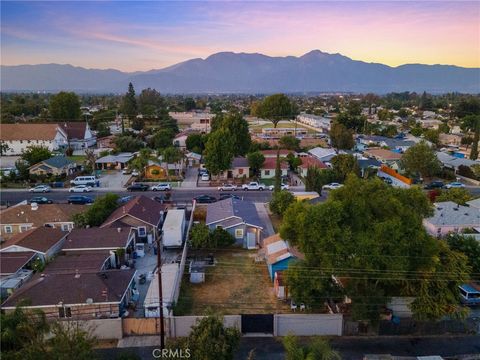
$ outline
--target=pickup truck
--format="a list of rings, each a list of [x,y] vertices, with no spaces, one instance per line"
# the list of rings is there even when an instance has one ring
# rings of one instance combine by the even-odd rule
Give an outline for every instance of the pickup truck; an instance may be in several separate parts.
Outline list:
[[[252,190],[260,190],[262,191],[266,189],[266,188],[265,184],[260,183],[256,182],[249,182],[251,183],[242,185],[242,190],[247,190],[245,191]]]

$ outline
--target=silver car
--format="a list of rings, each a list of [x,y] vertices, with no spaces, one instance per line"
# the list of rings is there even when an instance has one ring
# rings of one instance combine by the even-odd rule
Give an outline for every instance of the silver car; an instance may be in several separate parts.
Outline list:
[[[51,187],[47,185],[38,185],[34,187],[29,189],[29,192],[38,193],[44,193],[51,192]]]

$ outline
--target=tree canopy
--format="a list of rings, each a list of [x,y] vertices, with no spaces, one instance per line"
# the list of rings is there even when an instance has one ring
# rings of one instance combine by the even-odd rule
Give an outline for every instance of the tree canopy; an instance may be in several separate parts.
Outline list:
[[[123,99],[122,108],[123,113],[131,120],[138,114],[137,102],[135,96],[135,91],[132,83],[129,83],[128,88],[128,90]]]
[[[93,226],[100,226],[110,215],[118,206],[118,195],[110,193],[108,193],[103,196],[97,198],[93,204],[84,212],[73,215],[73,220],[76,226],[80,227]]]
[[[330,134],[331,143],[333,147],[339,149],[344,149],[348,150],[352,149],[355,144],[353,137],[353,131],[349,129],[345,126],[337,121],[334,121],[331,127]]]
[[[48,148],[44,146],[30,145],[24,150],[22,150],[21,159],[25,161],[31,166],[38,163],[39,162],[48,159],[53,156],[52,155],[52,154]]]
[[[423,177],[429,177],[433,176],[439,172],[441,168],[440,163],[434,151],[426,142],[423,141],[407,149],[403,155],[401,161],[404,168],[408,174],[413,175],[420,175]]]
[[[144,146],[143,142],[139,139],[133,136],[129,135],[117,135],[114,139],[115,148],[119,151],[122,152],[135,152],[139,150],[144,147]]]
[[[376,321],[383,306],[391,296],[417,296],[412,309],[416,318],[437,318],[444,315],[456,314],[457,286],[468,279],[468,269],[464,255],[451,250],[440,241],[428,235],[422,224],[423,218],[433,215],[430,203],[420,189],[402,189],[389,186],[377,179],[365,181],[351,174],[345,182],[345,186],[330,194],[326,202],[315,205],[294,204],[286,210],[280,232],[282,237],[298,247],[305,255],[305,259],[296,270],[287,270],[287,283],[297,302],[306,301],[314,305],[324,303],[319,294],[333,294],[331,276],[346,280],[341,288],[352,300],[352,311],[355,318]],[[301,281],[308,276],[310,281]]]
[[[205,151],[205,165],[209,172],[214,175],[218,175],[222,171],[228,170],[231,166],[234,154],[232,139],[228,130],[222,128],[210,134],[207,141]]]
[[[49,106],[49,110],[51,117],[55,120],[61,120],[74,121],[79,119],[81,114],[79,97],[75,93],[71,92],[64,92],[62,91],[55,95],[50,99]]]
[[[279,145],[283,148],[288,150],[292,150],[297,151],[300,147],[300,140],[295,137],[296,136],[288,135],[284,135],[286,136],[282,136],[279,140]]]
[[[284,94],[275,94],[266,97],[261,102],[257,104],[254,115],[261,118],[266,119],[272,122],[275,128],[281,120],[288,120],[293,119],[296,115],[298,111],[295,104]]]
[[[255,176],[259,176],[260,169],[261,169],[264,164],[265,160],[265,156],[259,151],[255,151],[247,154],[247,158],[249,166],[254,175]]]

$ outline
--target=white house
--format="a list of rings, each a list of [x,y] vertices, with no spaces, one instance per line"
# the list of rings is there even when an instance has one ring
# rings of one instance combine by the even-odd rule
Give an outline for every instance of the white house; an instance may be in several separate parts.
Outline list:
[[[92,132],[87,122],[64,122],[58,124],[67,135],[68,145],[75,150],[81,149],[85,149],[96,145],[96,136]]]
[[[447,201],[445,202],[439,202],[434,204],[435,207],[433,216],[423,220],[423,223],[427,231],[434,236],[444,236],[451,232],[456,233],[462,232],[462,230],[478,227],[480,223],[480,209],[470,206],[465,206],[459,205],[451,201]]]
[[[0,141],[8,146],[8,148],[4,155],[20,155],[27,147],[32,145],[39,146],[46,146],[51,152],[67,146],[68,142],[67,133],[58,124],[52,123],[47,124],[25,123],[23,124],[0,124]]]
[[[297,116],[296,120],[301,123],[315,128],[320,130],[323,132],[329,132],[331,128],[331,125],[332,119],[330,118],[303,113],[302,113]]]
[[[335,149],[331,148],[325,148],[318,147],[311,149],[307,152],[319,160],[323,162],[325,162],[329,161],[334,157],[337,155]]]

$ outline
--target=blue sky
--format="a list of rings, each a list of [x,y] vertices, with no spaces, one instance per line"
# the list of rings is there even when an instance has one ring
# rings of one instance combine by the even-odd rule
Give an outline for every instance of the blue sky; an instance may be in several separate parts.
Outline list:
[[[218,51],[257,52],[273,56],[300,55],[314,49],[334,53],[338,52],[355,59],[384,63],[394,66],[406,63],[449,64],[471,67],[480,67],[480,2],[411,1],[379,2],[362,1],[352,2],[220,2],[193,2],[89,1],[81,2],[65,1],[43,2],[1,1],[1,63],[6,64],[67,63],[84,67],[109,68],[131,71],[165,67],[194,57],[205,57]]]

